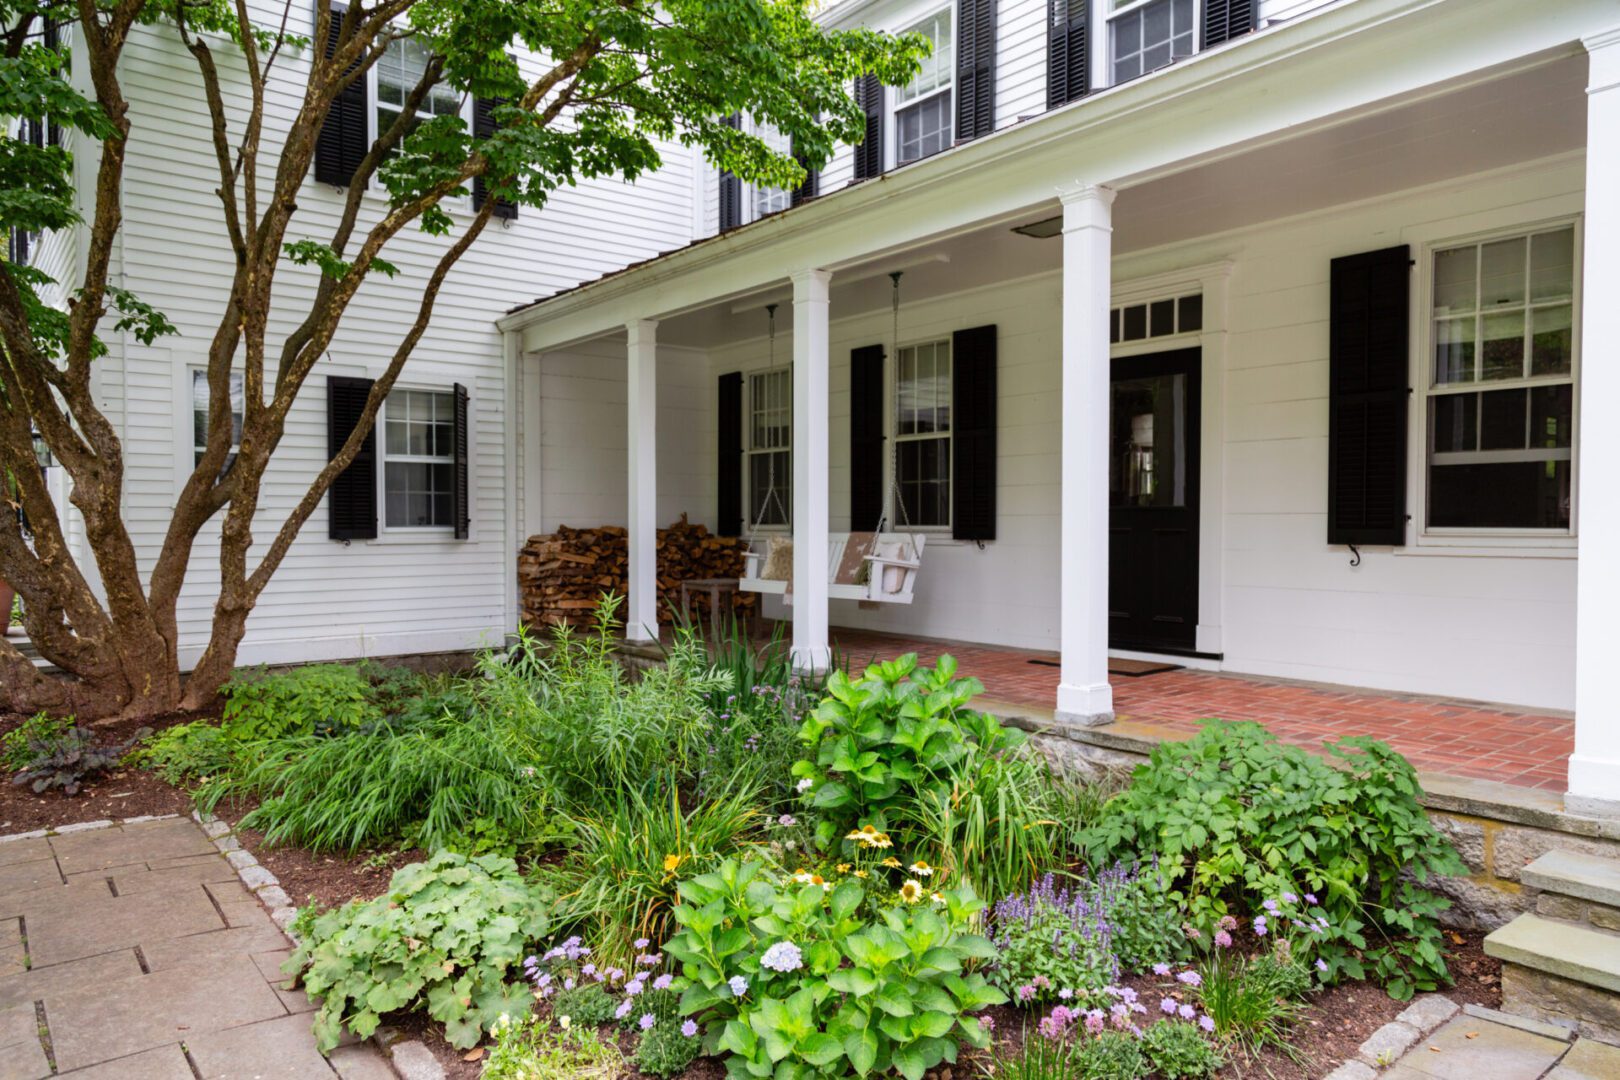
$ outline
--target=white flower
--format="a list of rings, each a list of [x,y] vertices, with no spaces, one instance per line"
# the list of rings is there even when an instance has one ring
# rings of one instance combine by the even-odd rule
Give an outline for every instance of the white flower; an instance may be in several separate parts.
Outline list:
[[[571,1024],[571,1017],[567,1015],[563,1015],[558,1018],[560,1028],[565,1031],[568,1030]]]
[[[796,786],[797,792],[801,794],[807,792],[813,785],[813,780],[807,777],[799,780]]]
[[[774,944],[767,949],[760,962],[762,967],[784,973],[795,971],[802,967],[802,955],[800,949],[790,941],[783,941]]]

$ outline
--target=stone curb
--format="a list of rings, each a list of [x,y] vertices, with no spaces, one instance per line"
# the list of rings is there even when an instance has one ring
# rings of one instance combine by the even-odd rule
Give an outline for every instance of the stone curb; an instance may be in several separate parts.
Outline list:
[[[240,845],[229,823],[194,810],[192,816],[236,871],[242,883],[268,910],[272,920],[293,945],[299,944],[290,927],[297,916],[297,909],[272,872]],[[398,1031],[380,1027],[370,1040],[402,1080],[445,1080],[445,1072],[432,1052],[420,1041],[403,1039]]]
[[[57,835],[70,835],[74,833],[104,829],[116,826],[130,825],[165,820],[178,819],[180,814],[164,814],[160,815],[144,815],[122,819],[103,819],[4,835],[0,835],[0,844],[17,841],[46,838]]]
[[[1330,1073],[1324,1080],[1370,1080],[1381,1070],[1392,1065],[1422,1038],[1459,1013],[1459,1006],[1444,995],[1431,993],[1415,997],[1398,1017],[1375,1031],[1358,1048],[1356,1054]]]

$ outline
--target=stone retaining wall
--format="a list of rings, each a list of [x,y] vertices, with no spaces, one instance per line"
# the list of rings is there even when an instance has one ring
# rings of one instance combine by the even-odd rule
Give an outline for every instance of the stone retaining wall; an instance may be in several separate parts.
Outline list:
[[[1620,859],[1620,821],[1582,817],[1565,812],[1559,794],[1511,787],[1503,784],[1423,774],[1424,802],[1437,828],[1452,841],[1470,870],[1469,876],[1441,879],[1431,885],[1454,902],[1441,921],[1459,928],[1489,930],[1505,924],[1520,913],[1535,909],[1536,897],[1520,883],[1522,867],[1555,848]],[[1009,711],[1001,716],[1005,723],[1028,731],[1032,742],[1059,771],[1094,777],[1107,770],[1129,769],[1143,762],[1158,740],[1144,726],[1121,723],[1100,727],[1056,730],[1049,724]]]

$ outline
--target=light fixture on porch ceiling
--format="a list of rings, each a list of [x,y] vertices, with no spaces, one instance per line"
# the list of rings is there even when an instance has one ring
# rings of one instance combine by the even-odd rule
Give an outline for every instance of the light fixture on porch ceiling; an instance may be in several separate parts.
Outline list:
[[[1059,215],[1012,228],[1013,232],[1029,237],[1041,239],[1051,238],[1060,235],[1062,231],[1062,217]]]

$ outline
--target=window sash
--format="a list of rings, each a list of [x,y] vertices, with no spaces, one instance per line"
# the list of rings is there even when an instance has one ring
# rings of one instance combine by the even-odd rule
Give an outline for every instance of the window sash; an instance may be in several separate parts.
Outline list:
[[[412,388],[396,388],[385,398],[380,423],[383,466],[381,474],[384,527],[391,530],[441,530],[454,528],[454,428],[455,404],[453,392]],[[409,519],[421,504],[412,500],[427,498],[427,521]]]
[[[895,111],[896,153],[896,164],[906,164],[938,153],[952,146],[954,135],[954,117],[951,94],[948,88],[942,92],[907,105]]]
[[[953,362],[950,339],[903,346],[897,350],[897,383],[892,418],[892,436],[896,444],[894,494],[901,504],[892,508],[889,521],[895,526],[949,527],[954,497],[954,454],[952,386]]]
[[[374,68],[372,102],[376,127],[372,134],[373,142],[402,113],[405,100],[420,80],[429,56],[428,50],[413,38],[406,37],[391,42]],[[433,117],[451,115],[465,116],[463,97],[457,90],[441,82],[430,91],[417,110],[413,126]],[[397,154],[400,148],[397,144],[390,153]]]
[[[751,526],[785,527],[791,524],[792,502],[792,388],[790,368],[779,367],[751,373],[748,379],[748,400],[745,440],[744,499]]]
[[[211,394],[207,371],[193,367],[192,372],[193,466],[200,464],[206,449],[206,441],[209,422],[209,401]],[[234,371],[230,373],[229,393],[232,410],[232,438],[225,462],[221,469],[221,477],[234,464],[239,452],[245,406],[244,373]]]
[[[1569,223],[1432,246],[1427,253],[1426,319],[1429,331],[1422,356],[1425,408],[1418,420],[1423,432],[1424,531],[1435,535],[1566,536],[1574,534],[1578,430],[1579,235]],[[1492,377],[1486,342],[1512,342],[1515,335],[1486,337],[1487,320],[1509,325],[1517,318],[1518,357]],[[1552,325],[1541,323],[1545,358],[1559,366],[1537,372],[1537,313],[1553,313]],[[1519,398],[1523,398],[1523,439],[1512,437]],[[1478,498],[1482,491],[1495,491],[1496,501]],[[1439,405],[1455,402],[1442,420]]]
[[[1109,67],[1111,82],[1116,85],[1168,66],[1176,60],[1194,54],[1198,47],[1200,5],[1192,0],[1141,0],[1130,3],[1117,3],[1108,15]],[[1149,39],[1150,23],[1161,10],[1164,18],[1163,34]]]
[[[896,101],[903,104],[919,100],[936,92],[950,88],[954,79],[955,61],[955,47],[952,8],[945,8],[911,27],[905,32],[921,34],[932,42],[933,48],[911,81],[896,90]]]

